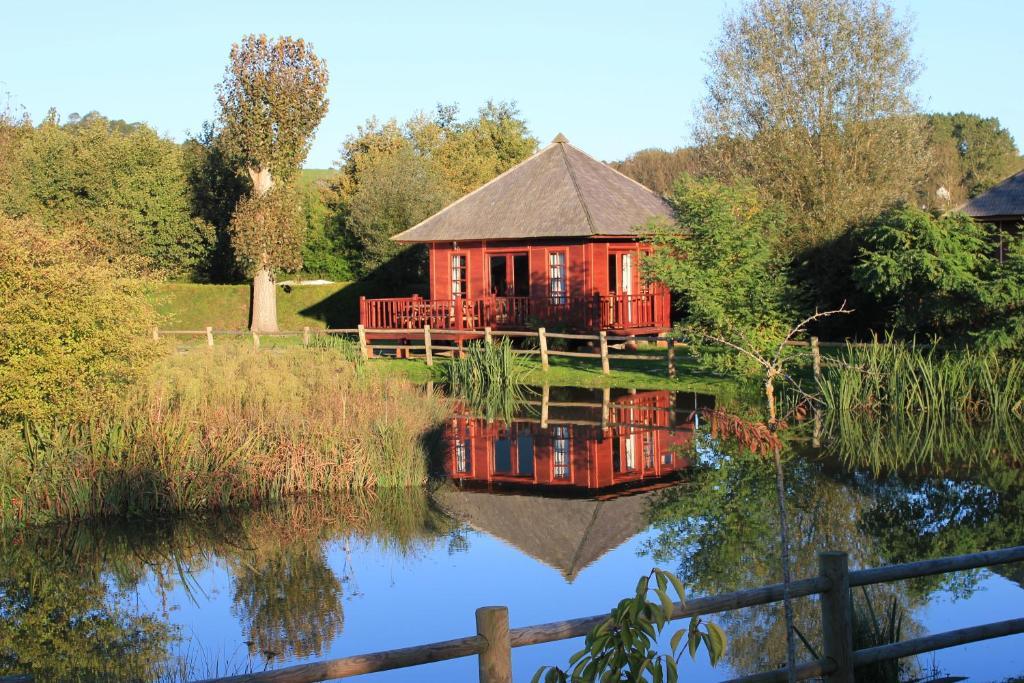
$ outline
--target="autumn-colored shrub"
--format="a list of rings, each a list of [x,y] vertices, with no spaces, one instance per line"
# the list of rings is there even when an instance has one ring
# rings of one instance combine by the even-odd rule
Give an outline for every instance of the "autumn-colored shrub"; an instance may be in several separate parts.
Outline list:
[[[94,242],[72,230],[47,230],[33,220],[0,218],[0,428],[25,420],[81,419],[121,399],[132,383],[142,376],[158,352],[147,334],[156,317],[145,296],[146,283],[130,260],[106,258]]]

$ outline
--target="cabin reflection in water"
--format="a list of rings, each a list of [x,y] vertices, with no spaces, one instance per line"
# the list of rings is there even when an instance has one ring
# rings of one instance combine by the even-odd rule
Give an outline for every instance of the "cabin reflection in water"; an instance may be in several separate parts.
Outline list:
[[[537,494],[594,497],[606,497],[671,485],[677,478],[677,472],[686,468],[700,409],[713,406],[713,397],[664,391],[544,389],[537,400],[527,401],[509,423],[463,415],[453,418],[447,428],[448,457],[447,474],[463,488],[530,490]]]
[[[526,403],[509,424],[462,415],[449,423],[447,469],[455,484],[435,491],[435,498],[451,515],[476,530],[497,538],[558,571],[566,581],[573,582],[581,571],[649,526],[649,509],[654,491],[678,483],[678,474],[688,466],[700,409],[713,407],[713,397],[664,391],[581,390],[558,388],[540,391],[540,399]]]

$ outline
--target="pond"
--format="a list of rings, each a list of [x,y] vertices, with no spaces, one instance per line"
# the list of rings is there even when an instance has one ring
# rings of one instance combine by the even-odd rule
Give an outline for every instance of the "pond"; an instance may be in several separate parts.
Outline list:
[[[712,396],[657,391],[539,389],[506,420],[459,414],[446,427],[446,446],[435,463],[447,480],[429,490],[390,491],[186,518],[94,523],[19,532],[0,540],[0,675],[34,669],[38,680],[107,679],[201,678],[460,637],[474,633],[474,609],[484,605],[508,605],[513,627],[602,613],[631,592],[638,577],[656,566],[676,572],[695,596],[777,583],[780,577],[774,470],[770,462],[742,447],[761,437],[729,430],[728,413]],[[1024,477],[1016,431],[1000,425],[978,433],[936,434],[928,424],[888,431],[871,424],[856,428],[797,413],[784,439],[786,491],[795,577],[812,575],[818,550],[848,549],[853,565],[863,567],[1024,544]],[[892,608],[902,617],[902,637],[1022,616],[1024,567],[1012,565],[876,587],[855,599],[882,620]],[[731,641],[726,660],[713,669],[703,654],[683,661],[683,680],[711,681],[778,666],[786,659],[782,608],[777,605],[717,616]],[[1024,673],[1024,635],[949,649],[908,662],[907,680],[941,673],[995,682]],[[476,680],[476,660],[465,659],[363,677],[366,681]],[[581,639],[514,650],[516,680],[527,681],[541,664],[564,664]],[[810,598],[795,601],[797,626],[816,648],[818,604]]]

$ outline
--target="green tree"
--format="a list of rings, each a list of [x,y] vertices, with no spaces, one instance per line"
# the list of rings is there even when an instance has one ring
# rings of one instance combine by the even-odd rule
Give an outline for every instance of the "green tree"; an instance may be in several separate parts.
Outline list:
[[[1012,137],[996,118],[961,112],[953,114],[931,114],[926,117],[929,147],[932,151],[932,164],[920,192],[927,205],[939,209],[950,209],[983,192],[1021,168],[1024,164]],[[948,198],[936,194],[940,188],[945,188]]]
[[[420,114],[400,125],[395,119],[382,123],[372,118],[344,143],[338,174],[329,184],[326,197],[349,247],[355,272],[364,277],[397,256],[403,263],[387,270],[393,273],[416,273],[422,261],[422,250],[395,244],[390,238],[517,164],[535,151],[537,142],[531,135],[514,104],[488,102],[470,119],[459,121],[457,106],[439,105],[433,118]]]
[[[992,257],[993,246],[989,229],[963,214],[949,213],[938,217],[913,207],[899,207],[885,212],[858,231],[859,250],[852,274],[856,286],[873,297],[877,305],[887,311],[887,322],[898,332],[908,337],[915,334],[964,335],[981,310],[996,262]]]
[[[684,174],[699,175],[696,154],[692,148],[678,147],[671,151],[655,148],[651,148],[638,151],[621,161],[610,163],[612,167],[663,196],[671,191],[676,180]]]
[[[25,419],[79,418],[120,399],[123,390],[143,373],[157,351],[147,335],[156,318],[146,299],[145,280],[129,259],[111,260],[94,240],[71,229],[56,233],[29,219],[13,220],[0,216],[0,373],[0,427]]]
[[[247,172],[252,182],[252,197],[249,202],[241,203],[229,226],[234,253],[246,270],[253,274],[252,330],[277,331],[275,271],[297,269],[301,264],[302,237],[298,222],[281,205],[294,196],[282,191],[273,199],[266,199],[275,183],[286,184],[295,176],[310,147],[313,133],[327,112],[326,90],[328,78],[326,66],[305,41],[286,36],[273,40],[264,35],[248,35],[238,44],[233,45],[224,79],[218,88],[220,139],[227,154]]]
[[[653,279],[661,282],[681,298],[684,314],[681,331],[705,362],[720,370],[758,370],[759,366],[744,355],[721,350],[721,339],[728,339],[753,351],[769,355],[781,341],[795,322],[794,291],[788,283],[788,271],[781,247],[789,226],[782,211],[765,203],[750,184],[727,185],[708,179],[700,180],[684,175],[676,184],[671,200],[676,213],[676,226],[655,228],[649,236],[655,251],[644,260],[644,272]]]
[[[212,123],[205,122],[199,133],[188,138],[182,145],[183,162],[190,189],[191,208],[193,215],[211,225],[215,234],[212,247],[197,273],[199,279],[214,282],[235,282],[242,278],[231,243],[229,227],[234,208],[249,190],[249,183],[228,156]]]
[[[148,265],[174,275],[192,274],[205,261],[212,246],[213,231],[208,222],[193,216],[182,148],[143,124],[110,121],[94,112],[62,127],[54,112],[34,130],[22,124],[5,137],[16,137],[8,158],[6,178],[9,191],[0,194],[0,211],[12,217],[29,216],[58,231],[65,225],[76,224],[93,234],[110,255],[142,255]]]
[[[305,227],[305,236],[302,256],[304,272],[312,276],[340,281],[351,280],[353,273],[344,233],[326,201],[330,195],[326,180],[316,179],[300,187],[300,198]]]
[[[920,67],[912,57],[910,26],[896,18],[891,7],[877,0],[749,0],[725,20],[721,34],[708,56],[707,95],[701,105],[694,133],[701,156],[701,166],[730,181],[745,177],[773,200],[781,202],[800,229],[788,236],[793,249],[816,246],[843,233],[850,224],[868,218],[896,200],[910,198],[925,169],[927,154],[921,122],[911,92]]]

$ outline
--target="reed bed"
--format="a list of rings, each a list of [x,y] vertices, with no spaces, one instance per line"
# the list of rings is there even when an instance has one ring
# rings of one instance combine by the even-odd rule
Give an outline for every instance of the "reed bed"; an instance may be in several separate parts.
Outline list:
[[[444,379],[451,393],[463,400],[471,410],[486,417],[501,417],[507,420],[514,412],[515,406],[526,397],[528,390],[525,382],[530,370],[529,364],[514,349],[510,340],[506,338],[491,344],[475,343],[469,345],[464,356],[444,365]]]
[[[947,416],[967,416],[980,419],[992,419],[998,417],[1024,417],[1024,363],[1021,359],[968,350],[941,350],[935,347],[925,348],[917,344],[875,339],[869,346],[848,346],[843,353],[829,361],[823,371],[819,386],[820,395],[826,407],[834,412],[883,415],[924,413]]]
[[[332,349],[293,349],[271,353],[228,349],[178,355],[165,359],[122,405],[105,407],[93,418],[73,424],[26,424],[20,438],[7,441],[0,454],[0,524],[29,524],[106,515],[164,513],[226,508],[244,502],[283,499],[292,495],[423,485],[427,478],[428,450],[449,410],[446,400],[431,394],[409,400],[419,389],[405,380],[372,372]]]

